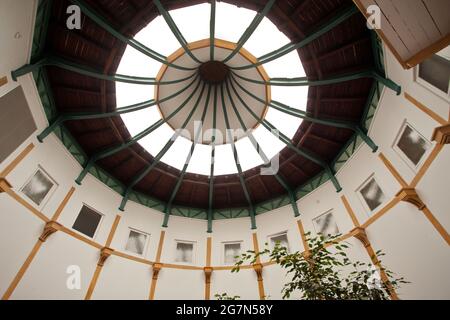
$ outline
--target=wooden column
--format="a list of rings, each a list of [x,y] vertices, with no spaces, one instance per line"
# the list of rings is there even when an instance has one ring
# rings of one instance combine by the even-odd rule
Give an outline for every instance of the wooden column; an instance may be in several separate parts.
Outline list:
[[[263,265],[261,264],[260,257],[257,257],[256,262],[257,263],[253,264],[253,268],[256,274],[258,283],[258,288],[260,299],[261,300],[265,300],[265,294],[263,276],[262,277],[263,269]],[[255,253],[258,254],[259,252],[259,246],[257,237],[257,233],[253,233],[253,244]]]
[[[152,265],[152,279],[151,283],[149,296],[149,300],[154,300],[155,293],[156,287],[157,282],[160,270],[161,270],[163,265],[160,263],[164,241],[165,236],[165,232],[166,231],[162,230],[160,236],[160,238],[157,252],[156,256],[155,261]]]
[[[211,280],[213,269],[211,266],[211,262],[212,244],[212,238],[208,236],[207,240],[206,253],[206,265],[203,270],[204,270],[205,280],[205,300],[210,300],[211,298]]]
[[[85,296],[85,300],[90,300],[94,291],[99,277],[101,273],[103,267],[106,261],[112,254],[114,250],[110,248],[111,243],[116,231],[118,225],[120,221],[121,217],[120,215],[116,215],[116,217],[114,221],[110,231],[106,242],[104,247],[100,250],[100,254],[98,262],[95,270],[90,282],[87,292]]]

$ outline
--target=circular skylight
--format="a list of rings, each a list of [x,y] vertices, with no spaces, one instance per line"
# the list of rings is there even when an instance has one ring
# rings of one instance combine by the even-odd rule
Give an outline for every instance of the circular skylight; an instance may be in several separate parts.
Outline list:
[[[136,35],[135,39],[159,53],[167,56],[188,70],[181,70],[163,65],[128,46],[119,65],[117,73],[145,77],[155,77],[162,83],[158,86],[129,84],[116,82],[116,96],[118,108],[153,99],[159,101],[158,105],[121,116],[131,135],[135,136],[163,119],[163,124],[138,142],[154,157],[165,152],[161,161],[182,171],[194,143],[195,148],[186,171],[204,175],[210,175],[212,147],[212,136],[218,137],[218,130],[222,135],[223,141],[216,140],[215,153],[214,175],[236,174],[238,171],[233,153],[234,144],[243,171],[263,165],[263,160],[254,147],[247,132],[241,126],[252,129],[251,133],[269,159],[281,151],[286,146],[254,118],[248,110],[268,121],[289,138],[293,137],[301,123],[301,119],[286,114],[267,106],[271,98],[293,108],[305,111],[309,87],[291,87],[269,86],[262,83],[252,83],[240,77],[264,82],[264,74],[270,78],[289,78],[306,76],[296,51],[256,68],[245,70],[233,70],[234,67],[249,64],[248,57],[259,57],[291,42],[269,19],[265,18],[245,44],[243,49],[230,60],[222,63],[232,50],[255,16],[256,12],[218,1],[216,9],[214,59],[210,58],[210,4],[202,4],[171,11],[170,15],[188,43],[192,53],[201,63],[196,62],[183,50],[162,16],[156,18]],[[206,112],[200,139],[195,139],[194,121],[201,120],[204,109]],[[233,136],[233,144],[227,140],[227,129],[242,130]],[[172,99],[164,100],[184,88],[189,88]],[[216,113],[214,113],[214,93],[217,89]],[[171,138],[173,142],[168,150],[163,150]],[[214,114],[216,118],[216,131],[210,131],[214,126]],[[227,113],[228,127],[223,112]],[[181,130],[187,120],[186,130]],[[207,100],[209,88],[211,97]],[[202,41],[209,45],[201,46]],[[241,122],[236,114],[241,115]],[[222,107],[222,98],[225,103]]]

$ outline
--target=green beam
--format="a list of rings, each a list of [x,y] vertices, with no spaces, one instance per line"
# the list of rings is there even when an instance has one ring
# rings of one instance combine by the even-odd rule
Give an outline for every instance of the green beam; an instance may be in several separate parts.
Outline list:
[[[80,7],[81,11],[93,21],[113,36],[124,43],[132,47],[147,56],[159,62],[174,68],[182,70],[193,70],[197,68],[188,68],[168,62],[166,57],[147,47],[143,44],[134,39],[130,39],[114,28],[106,19],[102,17],[83,1],[81,0],[68,0],[76,5]]]
[[[200,88],[201,81],[199,81],[192,93],[187,97],[181,105],[168,116],[164,119],[161,119],[146,129],[135,136],[130,140],[117,146],[114,146],[105,150],[95,154],[89,158],[82,171],[76,180],[76,183],[80,185],[82,181],[92,167],[95,163],[97,161],[112,155],[125,149],[128,148],[157,129],[177,114],[181,110],[185,107],[185,106],[192,98],[198,90],[199,86]]]
[[[213,122],[213,134],[211,144],[210,172],[209,182],[208,203],[208,215],[207,217],[208,221],[207,232],[212,233],[213,209],[214,182],[215,155],[216,151],[216,141],[217,119],[217,113],[218,93],[218,89],[217,84],[214,88],[214,99]]]
[[[159,153],[155,156],[153,160],[141,173],[137,175],[127,187],[122,200],[119,210],[124,211],[127,202],[130,194],[134,186],[135,186],[156,167],[164,156],[174,144],[180,135],[182,131],[177,130],[165,145]],[[182,125],[181,130],[185,129],[198,107],[199,104],[206,86],[204,82],[201,92],[188,116]]]
[[[281,177],[279,173],[274,173],[274,175],[277,180],[289,194],[291,204],[293,208],[295,217],[300,215],[296,202],[294,193],[285,180]],[[271,162],[255,138],[252,132],[250,130],[248,137],[251,143],[257,152],[260,156],[265,166],[270,166]],[[249,131],[239,112],[235,104],[230,91],[229,86],[227,81],[226,84],[226,88],[229,99],[235,114],[237,117],[244,131]]]
[[[225,63],[230,60],[238,53],[248,40],[255,31],[261,22],[271,9],[274,4],[276,0],[269,0],[262,11],[257,13],[252,21],[240,38],[235,49],[221,62]]]
[[[42,23],[39,25],[39,29],[36,29],[35,34],[33,40],[34,45],[33,46],[32,59],[33,59],[42,55],[44,49],[48,31],[48,27],[52,11],[53,0],[43,0],[39,1],[39,5],[37,10],[37,14],[36,21],[38,21],[41,19]],[[42,18],[39,17],[42,16]]]
[[[232,69],[238,70],[242,70],[256,67],[277,59],[293,51],[304,47],[320,37],[326,33],[330,31],[343,22],[355,14],[360,12],[355,5],[351,5],[351,6],[333,18],[327,23],[301,41],[296,43],[290,43],[280,48],[258,58],[258,62],[238,67],[232,67]]]
[[[199,142],[201,138],[201,131],[202,127],[200,125],[195,133],[194,140],[189,153],[187,157],[183,168],[178,178],[175,186],[169,200],[166,205],[164,209],[165,216],[164,219],[163,227],[167,227],[168,225],[169,218],[172,207],[173,202],[181,186],[183,180],[186,174],[187,169],[189,165],[196,146]],[[203,113],[201,118],[201,122],[204,123],[206,116],[208,108],[211,95],[212,87],[208,85],[208,91]]]
[[[81,120],[96,119],[112,117],[141,110],[147,108],[157,105],[170,100],[178,96],[184,92],[190,87],[194,84],[198,77],[198,74],[191,82],[184,87],[173,94],[162,99],[158,101],[153,99],[135,104],[129,106],[125,106],[117,109],[113,111],[104,113],[91,112],[71,113],[65,113],[60,115],[54,120],[50,123],[48,127],[43,130],[37,137],[40,142],[43,142],[46,137],[55,130],[55,129],[66,121],[77,120]]]
[[[254,112],[241,97],[234,86],[233,82],[237,84],[243,91],[248,93],[248,90],[244,89],[233,77],[229,80],[233,90],[240,101],[245,108],[252,116],[278,139],[291,149],[301,156],[317,164],[326,170],[326,171],[337,191],[340,192],[342,189],[334,174],[333,170],[331,168],[326,162],[310,152],[300,147],[293,145],[289,138],[284,135],[274,126],[266,120],[259,117]]]
[[[282,103],[277,101],[272,100],[269,104],[269,106],[277,110],[290,115],[296,117],[303,119],[310,122],[329,126],[341,128],[349,129],[357,133],[367,144],[371,148],[374,153],[378,150],[378,146],[374,142],[360,127],[359,125],[355,123],[335,120],[317,118],[309,116],[306,112],[293,108]],[[246,93],[256,100],[261,103],[266,104],[266,101],[258,97],[238,83],[238,86]]]
[[[230,129],[230,125],[227,112],[225,105],[223,85],[221,87],[221,97],[222,107],[224,115],[224,118],[226,126],[228,138],[231,144],[232,152],[233,150],[233,155],[238,172],[241,185],[246,199],[249,205],[249,210],[251,222],[251,229],[255,229],[257,228],[256,224],[256,220],[255,215],[256,217],[255,209],[251,200],[250,195],[247,188],[242,169],[240,163],[239,158],[236,147],[234,142],[234,138],[231,133]]]
[[[157,78],[140,77],[118,74],[110,75],[104,74],[95,69],[84,66],[59,57],[51,56],[42,59],[32,64],[28,64],[10,73],[14,81],[17,81],[17,78],[27,73],[32,72],[39,68],[46,66],[53,66],[87,76],[102,80],[144,85],[166,85],[179,83],[192,78],[196,74],[195,72],[184,78],[171,81],[157,81]]]
[[[252,83],[264,85],[279,86],[306,86],[310,87],[336,84],[360,79],[363,78],[371,78],[375,80],[380,82],[397,93],[398,96],[401,92],[401,87],[393,81],[387,78],[382,75],[377,71],[373,70],[366,70],[364,71],[356,72],[332,77],[328,79],[318,80],[310,80],[306,77],[288,78],[273,78],[268,81],[253,79],[245,77],[233,71],[234,75],[239,78]]]
[[[198,59],[197,59],[190,49],[189,50],[188,44],[186,40],[177,26],[170,14],[163,6],[159,0],[153,0],[153,2],[156,6],[174,35],[187,54],[196,62],[200,64],[203,62]]]
[[[216,10],[216,0],[212,0],[211,3],[210,23],[210,61],[214,61],[215,59],[215,42],[214,44],[215,38],[215,30]]]

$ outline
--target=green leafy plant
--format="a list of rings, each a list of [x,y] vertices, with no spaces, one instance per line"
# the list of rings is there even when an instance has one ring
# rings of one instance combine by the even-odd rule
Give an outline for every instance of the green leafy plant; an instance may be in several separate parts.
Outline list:
[[[403,278],[396,277],[393,273],[382,266],[380,259],[384,254],[380,251],[376,252],[376,257],[380,263],[375,266],[371,263],[353,262],[348,258],[346,251],[349,247],[348,243],[338,241],[339,235],[326,237],[322,235],[310,238],[309,232],[306,238],[310,249],[306,252],[289,253],[287,248],[277,243],[272,251],[267,247],[261,252],[248,251],[240,256],[231,272],[239,272],[241,266],[245,263],[255,264],[261,256],[268,255],[270,262],[274,262],[285,269],[291,280],[282,288],[283,299],[289,299],[293,293],[299,293],[305,300],[388,300],[392,289],[397,290],[401,284],[409,283]],[[384,282],[380,280],[379,271],[385,272],[388,281]]]
[[[215,297],[217,300],[239,300],[240,298],[240,296],[230,296],[226,293],[221,293],[223,294],[216,294]]]

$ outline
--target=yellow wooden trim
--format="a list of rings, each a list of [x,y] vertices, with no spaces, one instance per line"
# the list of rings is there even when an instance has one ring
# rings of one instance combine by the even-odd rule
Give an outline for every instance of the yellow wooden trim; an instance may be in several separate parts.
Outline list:
[[[149,300],[154,300],[155,292],[156,290],[157,280],[156,280],[152,278],[150,289],[149,296]]]
[[[212,238],[210,237],[207,238],[206,255],[206,266],[209,267],[211,266],[212,247]]]
[[[165,235],[165,231],[163,230],[162,229],[160,236],[160,238],[158,246],[157,253],[155,258],[155,262],[159,262],[161,261],[161,257],[163,248]]]
[[[75,191],[75,189],[76,188],[72,187],[71,188],[66,196],[58,207],[51,219],[53,221],[57,221],[59,218],[62,212],[66,206],[68,202],[71,198]]]
[[[0,172],[0,177],[7,177],[18,165],[33,149],[35,147],[33,143],[30,143],[11,163],[3,169],[1,173]]]
[[[203,267],[193,266],[188,265],[184,265],[165,263],[161,263],[161,266],[164,268],[172,269],[185,270],[203,270]]]
[[[306,236],[303,225],[300,219],[299,221],[298,219],[297,223],[300,235],[301,235],[301,237],[304,248],[305,251],[308,252],[310,248],[309,249],[309,245]]]
[[[380,152],[379,157],[384,164],[393,176],[399,183],[403,188],[404,188],[408,187],[408,183],[406,182],[395,168],[391,162],[385,157],[383,153],[381,153]]]
[[[381,209],[375,214],[368,219],[363,225],[360,226],[365,229],[379,219],[390,210],[400,202],[400,199],[396,197],[395,197]]]
[[[447,124],[447,121],[440,116],[429,108],[427,107],[423,104],[410,95],[409,93],[405,92],[404,95],[407,100],[415,106],[434,120],[440,124],[443,125]]]
[[[17,202],[23,206],[40,219],[45,222],[49,222],[50,220],[49,218],[26,201],[10,188],[4,180],[0,180],[0,188],[4,190],[6,194],[7,194]]]
[[[360,224],[354,212],[354,211],[350,205],[346,197],[343,195],[341,198],[342,201],[346,210],[350,217],[355,227],[359,227],[360,225]]]
[[[418,172],[412,181],[410,185],[411,188],[415,188],[424,176],[438,155],[441,151],[443,149],[444,145],[440,144],[437,144],[432,151],[427,159],[419,170]]]
[[[438,232],[447,244],[448,245],[450,245],[450,236],[443,226],[440,223],[428,208],[428,207],[425,206],[422,210],[422,211],[426,217]]]
[[[447,47],[450,43],[450,33],[447,33],[447,35],[443,37],[431,45],[425,48],[410,58],[406,61],[406,65],[410,68],[414,67],[430,57],[432,55],[442,50]]]
[[[2,300],[7,300],[9,299],[24,275],[31,263],[38,252],[42,245],[42,243],[39,239],[35,244],[24,263],[23,264],[14,278],[6,291],[2,297]]]
[[[253,246],[255,253],[255,254],[259,254],[260,250],[259,251],[259,246],[257,234],[256,232],[252,234]],[[256,260],[256,263],[260,263],[260,257],[258,256]]]
[[[116,215],[115,219],[112,226],[106,242],[105,247],[109,247],[110,246],[114,236],[117,229],[117,227],[120,221],[121,217],[120,215]]]
[[[369,246],[365,246],[366,251],[370,258],[374,266],[378,269],[380,276],[381,280],[385,283],[389,290],[391,299],[394,300],[399,300],[398,296],[395,290],[392,286],[386,273],[382,268],[381,264],[376,255],[376,253],[373,248],[371,244],[367,245]]]
[[[93,292],[95,288],[99,277],[102,269],[102,266],[97,265],[93,276],[90,283],[89,287],[85,296],[85,300],[90,300],[92,296]]]
[[[131,255],[118,251],[114,250],[116,251],[111,252],[113,253],[111,254],[119,257],[137,262],[148,265],[153,265],[153,262],[149,260]]]
[[[4,77],[1,77],[0,80],[0,87],[6,85],[8,83],[8,79],[5,75]]]
[[[102,249],[103,247],[102,245],[88,238],[77,233],[71,229],[68,228],[64,226],[62,226],[60,231],[65,233],[87,244],[93,247],[98,249]]]

